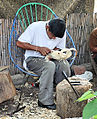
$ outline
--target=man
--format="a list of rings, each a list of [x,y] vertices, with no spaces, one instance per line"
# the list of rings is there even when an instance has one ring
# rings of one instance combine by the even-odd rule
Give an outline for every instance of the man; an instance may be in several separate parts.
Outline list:
[[[92,56],[96,64],[97,64],[97,28],[93,29],[93,30],[90,35],[89,42],[89,46],[92,53]]]
[[[61,60],[60,62],[52,59],[48,61],[45,60],[45,56],[53,50],[56,50],[65,48],[66,40],[65,35],[65,22],[62,20],[57,18],[50,21],[41,21],[32,23],[19,38],[17,43],[17,47],[18,46],[26,50],[25,54],[25,58],[26,64],[28,69],[39,75],[39,87],[38,102],[38,106],[43,107],[50,109],[56,109],[56,106],[54,102],[53,91],[53,83],[56,85],[61,81],[65,78],[64,77],[62,74],[63,69],[69,77],[70,73],[70,70],[69,63],[66,61],[64,64]]]

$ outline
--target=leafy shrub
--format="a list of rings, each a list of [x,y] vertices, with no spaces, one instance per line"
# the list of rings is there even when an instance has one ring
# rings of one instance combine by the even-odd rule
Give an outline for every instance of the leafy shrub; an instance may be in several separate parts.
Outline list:
[[[81,97],[76,100],[76,101],[80,102],[86,100],[88,100],[89,98],[90,102],[88,102],[85,106],[83,110],[83,119],[90,119],[92,117],[95,119],[97,119],[97,100],[96,95],[97,97],[97,92],[95,92],[91,89],[88,90],[88,91],[84,93]]]

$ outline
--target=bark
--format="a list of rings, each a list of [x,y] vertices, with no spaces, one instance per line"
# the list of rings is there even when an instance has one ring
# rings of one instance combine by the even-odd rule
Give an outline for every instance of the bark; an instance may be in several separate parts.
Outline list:
[[[56,89],[57,95],[57,100],[56,98],[57,106],[57,113],[61,118],[62,116],[62,119],[73,117],[81,117],[82,115],[82,113],[83,109],[87,102],[85,101],[80,102],[76,102],[77,98],[76,94],[75,93],[72,89],[68,82],[65,80],[62,81],[62,82],[58,84]],[[91,88],[92,85],[88,81],[79,80],[80,79],[78,78],[74,79],[73,80],[69,79],[70,83],[72,80],[73,84],[72,82],[73,87],[79,95],[80,96],[84,93]],[[81,83],[81,85],[77,85],[79,84],[78,82],[80,81]]]
[[[3,71],[1,72],[0,73],[0,103],[2,103],[2,102],[10,99],[16,95],[16,90],[12,82],[11,77],[8,71]]]

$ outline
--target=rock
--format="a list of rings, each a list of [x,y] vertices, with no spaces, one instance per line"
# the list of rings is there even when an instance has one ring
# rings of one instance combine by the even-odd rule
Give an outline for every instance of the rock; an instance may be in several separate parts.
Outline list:
[[[79,75],[84,74],[86,70],[85,66],[82,66],[78,65],[80,66],[74,65],[73,64],[72,68],[74,71],[75,75]]]

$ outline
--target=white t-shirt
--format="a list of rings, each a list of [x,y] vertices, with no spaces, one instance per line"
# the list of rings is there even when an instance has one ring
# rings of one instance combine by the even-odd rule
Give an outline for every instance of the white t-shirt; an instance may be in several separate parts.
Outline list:
[[[36,46],[45,47],[46,47],[52,50],[53,49],[56,47],[61,49],[65,48],[66,42],[66,31],[63,38],[60,38],[56,37],[56,39],[49,39],[49,38],[46,32],[46,25],[47,21],[37,21],[39,22],[35,22],[28,26],[28,28],[24,31],[26,32],[23,32],[21,36],[20,36],[18,40],[22,42],[26,42]],[[25,54],[25,58],[26,60],[29,56],[38,57],[45,57],[40,54],[40,53],[33,50],[26,50]]]

